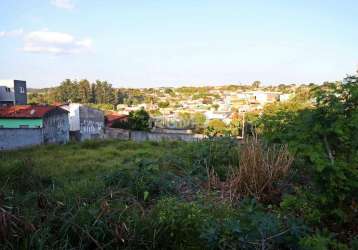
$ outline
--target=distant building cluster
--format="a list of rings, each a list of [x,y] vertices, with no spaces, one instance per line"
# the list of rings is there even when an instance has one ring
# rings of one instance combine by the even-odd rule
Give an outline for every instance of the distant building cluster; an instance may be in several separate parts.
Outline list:
[[[152,114],[153,119],[158,127],[178,128],[189,127],[193,126],[192,122],[183,120],[181,116],[183,112],[191,114],[200,113],[204,115],[207,122],[214,119],[218,119],[224,121],[227,125],[232,121],[232,117],[236,114],[240,114],[248,112],[261,112],[266,104],[277,102],[284,102],[288,101],[293,97],[294,93],[285,93],[279,92],[258,90],[256,91],[244,91],[236,90],[234,91],[224,90],[214,87],[208,91],[204,97],[197,98],[193,95],[184,97],[173,88],[173,93],[169,94],[165,92],[165,88],[159,90],[159,94],[157,93],[152,94],[153,99],[157,99],[157,103],[140,103],[135,105],[117,104],[117,110],[122,114],[127,114],[132,111],[143,109],[150,111],[160,111]],[[159,102],[168,102],[169,99],[171,104],[166,107],[160,107]]]

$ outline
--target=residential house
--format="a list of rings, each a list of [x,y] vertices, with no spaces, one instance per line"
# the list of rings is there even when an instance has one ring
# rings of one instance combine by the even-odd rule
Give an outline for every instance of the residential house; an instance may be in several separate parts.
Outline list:
[[[231,113],[231,112],[212,111],[206,111],[208,112],[205,112],[206,119],[209,121],[210,120],[216,119],[221,120],[226,124],[229,124],[231,121],[231,117],[230,119]]]
[[[5,150],[47,143],[67,143],[69,140],[69,129],[68,112],[65,110],[55,106],[43,106],[21,105],[16,106],[0,107],[0,150]]]
[[[244,93],[247,97],[246,99],[252,104],[259,104],[264,105],[268,103],[272,103],[278,101],[279,101],[280,92],[273,92],[255,91],[251,91],[249,92],[244,92]]]

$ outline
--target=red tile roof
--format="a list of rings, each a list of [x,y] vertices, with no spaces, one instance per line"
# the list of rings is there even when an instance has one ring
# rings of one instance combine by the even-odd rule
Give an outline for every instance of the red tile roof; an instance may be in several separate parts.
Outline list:
[[[128,115],[126,115],[112,114],[114,113],[105,115],[106,126],[111,127],[113,123],[113,122],[118,121],[127,121],[128,117]]]
[[[127,115],[122,115],[112,114],[109,114],[105,115],[105,116],[108,122],[112,122],[119,119],[120,120],[125,119],[129,116]]]
[[[60,110],[65,112],[69,112],[56,106],[44,105],[15,105],[17,106],[1,107],[0,108],[0,119],[3,118],[27,118],[31,119],[32,118],[41,118],[45,116],[48,112],[55,110]]]

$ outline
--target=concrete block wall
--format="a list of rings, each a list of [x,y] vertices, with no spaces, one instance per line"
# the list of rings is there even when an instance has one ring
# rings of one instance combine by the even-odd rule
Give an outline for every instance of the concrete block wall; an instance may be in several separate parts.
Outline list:
[[[81,142],[82,140],[91,139],[103,139],[104,133],[104,114],[102,111],[94,109],[84,106],[80,106],[79,109],[80,124]]]
[[[114,139],[129,140],[130,138],[130,132],[131,131],[117,128],[106,128],[105,131],[105,139]]]
[[[38,128],[39,129],[31,129],[27,128],[21,129],[11,129],[1,128],[0,131],[0,150],[7,150],[36,145],[42,144],[43,142],[42,129]]]
[[[69,140],[69,124],[68,117],[67,113],[58,113],[44,118],[43,131],[44,144],[45,143],[58,143],[63,144],[68,142]]]
[[[131,131],[122,129],[110,128],[106,128],[105,137],[107,139],[117,139],[128,140],[128,139],[139,142],[144,141],[160,141],[164,140],[173,141],[188,141],[188,142],[201,140],[206,136],[199,134],[190,134],[176,133],[178,134],[172,133],[159,133],[140,131]]]

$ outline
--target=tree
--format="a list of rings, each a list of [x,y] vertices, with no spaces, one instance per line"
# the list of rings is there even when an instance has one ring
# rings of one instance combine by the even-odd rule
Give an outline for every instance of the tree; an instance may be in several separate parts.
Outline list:
[[[191,114],[188,112],[180,112],[178,115],[179,118],[181,123],[181,127],[191,127],[192,120],[191,118]]]
[[[32,105],[41,104],[49,103],[48,102],[48,100],[46,100],[46,94],[42,93],[38,93],[34,92],[36,93],[29,93],[28,96],[28,103]]]
[[[257,80],[253,82],[251,86],[256,89],[260,87],[261,86],[261,82]]]
[[[171,95],[169,96],[175,97],[176,95],[174,91],[170,88],[166,88],[164,91],[165,93]]]
[[[79,81],[78,85],[79,91],[79,98],[81,103],[90,103],[91,99],[91,89],[89,81],[85,79],[84,79],[80,81]]]
[[[78,102],[79,100],[79,94],[77,81],[73,81],[73,82],[69,79],[67,79],[61,83],[59,87],[56,88],[56,99],[57,101],[66,102],[70,102],[68,101],[74,102]]]
[[[90,103],[96,103],[96,84],[94,83],[91,84],[90,93]]]
[[[215,111],[217,111],[219,107],[219,105],[217,104],[213,104],[212,107],[213,109],[214,107]]]
[[[204,128],[206,120],[206,117],[203,113],[197,112],[193,114],[192,119],[194,123],[195,127],[195,131],[198,133],[202,133],[204,132]]]
[[[159,108],[165,108],[169,107],[170,103],[167,101],[163,101],[165,102],[159,102],[158,105]]]
[[[213,119],[208,122],[207,130],[206,131],[207,135],[212,136],[221,136],[226,134],[226,124],[221,120],[217,119]]]
[[[140,130],[145,131],[149,130],[149,121],[150,117],[148,112],[143,109],[141,109],[139,110],[130,112],[128,118],[128,124],[130,129],[135,130]]]
[[[149,123],[150,117],[148,112],[143,109],[141,109],[136,111],[132,111],[129,113],[127,121],[122,121],[114,122],[112,125],[113,128],[118,128],[134,130],[143,131],[148,131],[149,129]]]
[[[195,125],[200,126],[204,126],[204,125],[206,121],[206,117],[203,113],[197,112],[193,114],[193,120],[195,124]]]

